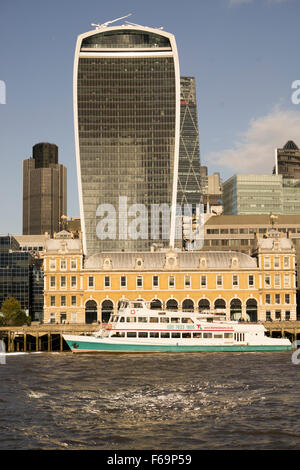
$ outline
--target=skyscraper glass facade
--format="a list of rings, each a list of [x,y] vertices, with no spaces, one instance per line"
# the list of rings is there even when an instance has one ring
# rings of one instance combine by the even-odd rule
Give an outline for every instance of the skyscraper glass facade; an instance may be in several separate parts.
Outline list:
[[[148,250],[152,244],[158,242],[169,246],[170,238],[162,240],[162,217],[159,224],[160,229],[154,238],[151,229],[151,204],[163,204],[172,205],[176,196],[177,170],[179,143],[179,70],[175,40],[171,34],[147,28],[135,29],[119,28],[104,28],[101,32],[95,31],[79,36],[75,55],[74,78],[74,100],[75,132],[80,203],[84,251],[88,255],[103,251],[139,251]],[[129,236],[128,226],[133,217],[141,217],[143,229],[135,239]],[[144,204],[148,213],[140,212],[137,205],[131,213],[132,204]],[[100,225],[105,216],[106,225]]]

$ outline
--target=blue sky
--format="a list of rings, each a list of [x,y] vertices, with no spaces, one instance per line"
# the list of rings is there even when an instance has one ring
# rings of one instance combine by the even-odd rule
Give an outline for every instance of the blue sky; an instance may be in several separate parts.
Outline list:
[[[299,54],[299,36],[300,0],[294,0],[113,0],[106,2],[98,0],[0,0],[0,80],[6,83],[6,104],[0,104],[0,142],[1,176],[0,192],[1,204],[0,233],[20,234],[22,230],[22,160],[31,156],[32,145],[45,140],[59,145],[59,161],[68,167],[68,216],[79,216],[73,125],[72,90],[73,59],[77,35],[92,29],[91,23],[101,23],[131,13],[130,21],[150,27],[161,27],[175,35],[179,53],[181,75],[196,76],[201,162],[209,166],[209,172],[219,171],[224,180],[236,173],[270,173],[273,167],[275,147],[282,147],[289,138],[300,146],[300,106],[292,103],[292,82],[300,79]]]

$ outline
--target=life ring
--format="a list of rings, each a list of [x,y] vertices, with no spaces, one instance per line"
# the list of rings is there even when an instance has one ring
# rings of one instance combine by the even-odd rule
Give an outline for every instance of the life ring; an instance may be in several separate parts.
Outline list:
[[[135,314],[136,313],[135,309],[131,309],[130,312],[131,314]]]

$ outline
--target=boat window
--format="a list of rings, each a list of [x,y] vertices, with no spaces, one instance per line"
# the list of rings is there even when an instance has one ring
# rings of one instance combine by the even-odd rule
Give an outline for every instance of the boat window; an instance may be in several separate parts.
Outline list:
[[[120,317],[120,322],[125,322],[125,317]]]
[[[212,333],[203,333],[203,338],[212,338]]]
[[[243,333],[235,333],[234,335],[234,339],[237,341],[244,341],[245,337],[245,334]]]
[[[149,319],[150,323],[158,323],[159,321],[158,317],[150,317]]]
[[[202,338],[202,333],[196,332],[198,333],[193,333],[193,338]]]
[[[193,320],[190,318],[183,317],[181,320],[182,323],[193,323]]]
[[[182,338],[191,338],[191,333],[187,333],[189,332],[185,333],[182,333]]]
[[[110,336],[113,337],[125,337],[125,332],[117,332],[119,331],[115,332]]]
[[[118,322],[119,318],[119,316],[114,316],[114,321],[117,322]]]
[[[161,336],[159,337],[164,338],[169,338],[170,337],[170,333],[168,332],[161,332],[160,334]]]
[[[171,319],[171,323],[180,323],[180,318],[176,317],[172,317]]]
[[[138,322],[142,323],[146,323],[148,320],[148,318],[146,317],[138,317]]]
[[[231,333],[224,333],[224,338],[227,339],[232,339],[233,338],[233,334]]]
[[[169,323],[169,318],[167,317],[160,317],[160,323]]]
[[[172,331],[171,336],[173,338],[180,338],[180,333],[176,332],[173,333]]]
[[[150,338],[159,338],[159,333],[157,332],[150,332]]]
[[[138,332],[138,337],[141,338],[147,338],[148,336],[148,332]]]
[[[218,338],[219,339],[223,338],[223,334],[214,334],[214,338]]]
[[[133,308],[138,308],[136,309],[141,308],[144,306],[139,302],[134,302],[133,304]]]
[[[127,332],[127,337],[130,338],[136,337],[136,332]]]
[[[132,317],[127,317],[126,319],[128,323],[135,322],[136,322],[136,317],[130,316]]]

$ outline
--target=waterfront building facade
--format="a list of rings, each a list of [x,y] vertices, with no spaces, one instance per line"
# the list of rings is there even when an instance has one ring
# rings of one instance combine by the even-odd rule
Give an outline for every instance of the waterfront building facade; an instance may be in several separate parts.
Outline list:
[[[67,171],[65,166],[58,163],[58,148],[55,144],[45,143],[38,143],[33,148],[33,157],[23,161],[23,235],[42,235],[47,232],[52,236],[56,232],[60,230],[61,215],[66,215],[67,209]]]
[[[44,323],[87,323],[107,321],[111,312],[116,312],[120,300],[125,299],[132,300],[141,298],[149,302],[151,307],[157,309],[164,308],[172,310],[199,311],[210,309],[219,309],[225,313],[228,318],[241,318],[256,321],[265,321],[270,319],[296,320],[296,312],[295,251],[291,240],[279,232],[270,230],[269,234],[265,234],[266,239],[257,237],[253,256],[233,251],[201,252],[186,252],[171,250],[164,252],[111,252],[95,254],[84,261],[79,241],[70,237],[60,238],[59,233],[56,239],[47,241],[44,259],[45,288],[44,303]]]
[[[77,40],[74,64],[74,124],[81,223],[84,254],[89,256],[102,251],[147,251],[153,243],[160,243],[164,246],[174,245],[180,126],[180,79],[178,55],[174,35],[157,29],[128,24],[117,27],[100,26],[95,30],[80,35]],[[162,240],[162,221],[160,216],[159,231],[153,235],[151,229],[150,212],[141,215],[147,222],[147,231],[136,238],[128,236],[127,207],[139,211],[141,203],[149,210],[152,204],[167,204],[171,210],[171,222],[167,237]]]

